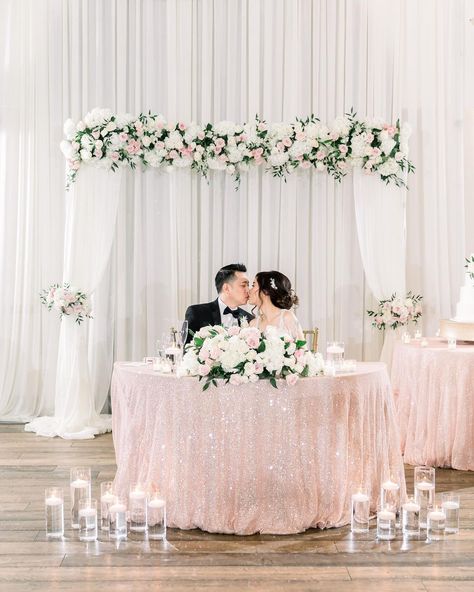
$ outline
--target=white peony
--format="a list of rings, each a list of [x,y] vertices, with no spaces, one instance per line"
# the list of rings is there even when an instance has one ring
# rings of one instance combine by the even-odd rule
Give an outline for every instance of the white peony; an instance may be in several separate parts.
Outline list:
[[[92,157],[92,153],[89,151],[85,149],[82,149],[80,152],[81,159],[84,161],[87,161],[91,159]]]
[[[386,162],[382,163],[377,169],[380,174],[384,176],[388,176],[392,174],[397,174],[401,171],[399,165],[394,158],[389,158]]]
[[[236,132],[236,123],[229,121],[223,121],[216,123],[213,127],[213,132],[219,136],[225,136],[234,135]]]
[[[155,167],[159,167],[163,160],[162,156],[155,150],[154,150],[147,152],[145,155],[145,160],[150,166]]]
[[[311,146],[306,142],[297,141],[293,143],[293,145],[289,148],[288,152],[292,158],[296,158],[305,154],[309,153],[311,150]]]
[[[272,124],[269,129],[269,135],[273,138],[280,140],[288,136],[292,136],[293,132],[293,129],[291,125],[283,122],[278,122]]]
[[[183,144],[182,137],[180,133],[176,131],[174,131],[170,133],[170,134],[165,140],[165,145],[168,150],[176,149],[180,150],[183,146]]]
[[[268,157],[268,163],[272,166],[281,166],[285,164],[289,159],[289,155],[287,152],[281,153],[277,152],[272,154]]]
[[[230,162],[235,164],[236,163],[240,162],[243,158],[243,154],[240,150],[236,148],[233,148],[228,151],[228,157]]]
[[[76,133],[76,126],[73,121],[73,120],[69,118],[69,119],[66,120],[64,124],[63,129],[65,135],[68,140],[72,140],[74,137]]]

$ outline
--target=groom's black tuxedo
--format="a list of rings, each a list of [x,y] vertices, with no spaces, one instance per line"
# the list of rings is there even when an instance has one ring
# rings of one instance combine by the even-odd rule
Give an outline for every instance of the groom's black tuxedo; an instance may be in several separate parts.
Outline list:
[[[188,334],[187,343],[192,340],[191,330],[194,333],[198,331],[203,327],[210,325],[218,325],[222,323],[221,315],[218,300],[217,298],[215,301],[202,304],[197,304],[189,306],[184,317],[188,322]],[[255,317],[243,309],[238,308],[239,318],[243,317],[250,321]]]

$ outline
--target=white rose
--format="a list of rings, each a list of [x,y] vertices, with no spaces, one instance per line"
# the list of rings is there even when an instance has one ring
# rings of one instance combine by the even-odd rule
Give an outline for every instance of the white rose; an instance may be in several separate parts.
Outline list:
[[[74,137],[76,133],[76,126],[73,121],[73,120],[69,118],[69,119],[66,120],[64,124],[63,129],[65,135],[68,140],[72,140]]]
[[[87,161],[91,159],[92,157],[92,153],[85,149],[82,149],[80,152],[81,159],[84,161]]]

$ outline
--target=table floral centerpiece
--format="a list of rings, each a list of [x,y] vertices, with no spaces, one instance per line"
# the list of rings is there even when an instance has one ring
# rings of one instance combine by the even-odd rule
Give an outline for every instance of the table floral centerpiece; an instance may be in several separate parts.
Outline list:
[[[195,376],[204,381],[203,391],[211,385],[217,386],[217,380],[221,379],[233,385],[239,385],[264,379],[268,379],[273,387],[277,388],[277,379],[284,379],[288,385],[293,385],[302,377],[315,376],[324,373],[324,362],[321,355],[307,350],[305,340],[296,340],[287,335],[282,336],[270,327],[264,333],[255,327],[244,327],[234,326],[227,329],[220,325],[204,327],[194,334],[192,341],[186,348],[186,352],[178,371],[178,376]]]

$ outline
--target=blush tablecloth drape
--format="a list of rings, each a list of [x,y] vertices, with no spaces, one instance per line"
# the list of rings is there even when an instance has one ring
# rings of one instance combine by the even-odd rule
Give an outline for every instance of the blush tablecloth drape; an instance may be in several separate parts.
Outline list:
[[[427,347],[422,347],[419,340],[409,344],[397,343],[394,352],[391,376],[400,428],[402,449],[406,463],[414,465],[427,465],[441,467],[450,467],[463,470],[474,470],[474,345],[458,344],[457,349],[449,350],[446,341],[439,339],[429,339]]]
[[[384,363],[360,363],[356,373],[334,377],[303,378],[293,387],[281,380],[277,390],[266,381],[236,387],[225,385],[203,391],[197,379],[158,375],[150,367],[115,363],[112,384],[113,434],[118,468],[115,483],[118,492],[126,496],[131,482],[157,485],[167,498],[168,526],[185,529],[198,528],[211,532],[249,534],[257,532],[279,534],[298,533],[310,527],[332,527],[347,524],[350,520],[351,495],[360,484],[370,489],[372,510],[376,508],[381,480],[390,476],[400,481],[403,495],[405,486],[399,436],[390,384]]]

